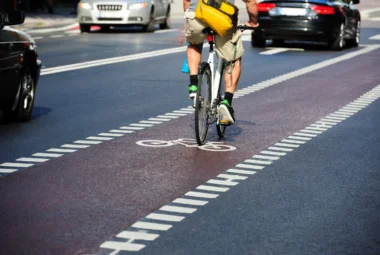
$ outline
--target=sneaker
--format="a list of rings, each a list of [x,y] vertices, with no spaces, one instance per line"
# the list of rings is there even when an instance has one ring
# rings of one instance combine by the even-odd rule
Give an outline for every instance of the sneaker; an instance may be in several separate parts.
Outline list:
[[[197,87],[198,86],[189,84],[188,86],[189,92],[189,99],[193,100],[196,96],[197,91]]]
[[[234,124],[235,120],[234,115],[234,111],[232,107],[229,104],[227,100],[223,100],[220,105],[219,108],[219,114],[222,116],[220,122],[222,124],[227,124],[231,125]]]

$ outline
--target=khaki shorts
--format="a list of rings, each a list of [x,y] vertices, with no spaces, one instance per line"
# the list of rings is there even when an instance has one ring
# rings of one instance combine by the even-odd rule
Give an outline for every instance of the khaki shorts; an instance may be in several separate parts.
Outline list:
[[[242,57],[244,51],[241,38],[241,34],[240,30],[236,29],[232,29],[228,34],[222,37],[216,34],[215,37],[215,42],[217,54],[228,61],[233,61]],[[195,18],[195,12],[191,11],[186,11],[185,14],[186,23],[186,27],[185,36],[188,43],[195,44],[203,43],[207,38],[207,34],[202,33],[203,29],[207,27],[207,25]]]

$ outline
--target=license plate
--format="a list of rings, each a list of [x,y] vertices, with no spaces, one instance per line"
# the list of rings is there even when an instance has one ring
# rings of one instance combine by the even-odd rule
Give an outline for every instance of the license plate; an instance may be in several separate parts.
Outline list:
[[[305,16],[307,14],[307,10],[303,8],[280,8],[279,11],[280,15],[289,16]]]
[[[121,18],[121,14],[117,11],[100,11],[99,14],[99,18]]]

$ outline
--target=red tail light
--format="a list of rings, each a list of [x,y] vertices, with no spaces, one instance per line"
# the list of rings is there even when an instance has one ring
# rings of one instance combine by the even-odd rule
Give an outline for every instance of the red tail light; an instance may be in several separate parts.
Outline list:
[[[272,9],[276,7],[276,4],[274,3],[259,3],[258,6],[258,11],[261,12],[267,12]]]
[[[334,8],[329,6],[324,6],[314,5],[310,8],[318,14],[321,15],[331,15],[335,14],[335,12]]]

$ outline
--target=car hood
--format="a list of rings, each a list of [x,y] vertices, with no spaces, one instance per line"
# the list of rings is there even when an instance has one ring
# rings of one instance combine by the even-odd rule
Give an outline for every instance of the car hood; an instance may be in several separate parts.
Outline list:
[[[120,4],[124,3],[129,4],[133,3],[146,2],[151,2],[151,0],[84,0],[80,1],[83,2],[93,4]]]

